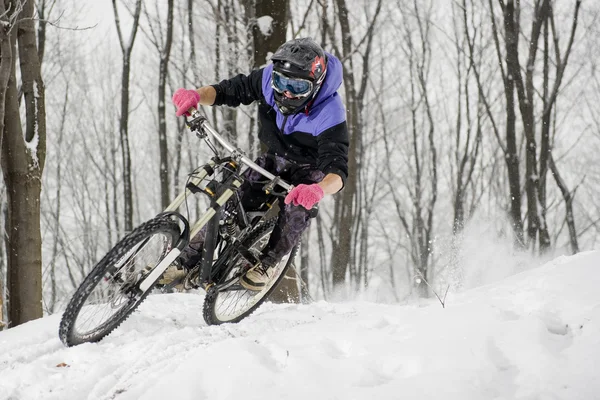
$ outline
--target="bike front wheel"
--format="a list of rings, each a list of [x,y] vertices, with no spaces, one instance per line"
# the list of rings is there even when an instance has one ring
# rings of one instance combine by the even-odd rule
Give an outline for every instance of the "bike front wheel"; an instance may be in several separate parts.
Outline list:
[[[142,302],[151,291],[151,287],[143,292],[137,287],[171,250],[180,238],[180,229],[177,223],[166,217],[157,217],[141,225],[116,244],[92,270],[78,288],[67,306],[60,322],[59,336],[64,345],[71,346],[83,343],[99,341],[119,326]]]
[[[252,313],[262,304],[275,289],[279,283],[284,277],[296,254],[297,246],[292,251],[284,257],[276,266],[272,277],[268,284],[260,291],[253,291],[243,288],[239,283],[228,287],[222,290],[209,289],[204,300],[203,315],[208,325],[216,325],[224,323],[233,323],[238,322]],[[244,242],[246,246],[251,252],[258,253],[265,247],[276,224],[276,218],[270,220],[250,234]],[[227,279],[232,276],[241,275],[240,269],[245,261],[237,259],[237,265],[232,268]]]

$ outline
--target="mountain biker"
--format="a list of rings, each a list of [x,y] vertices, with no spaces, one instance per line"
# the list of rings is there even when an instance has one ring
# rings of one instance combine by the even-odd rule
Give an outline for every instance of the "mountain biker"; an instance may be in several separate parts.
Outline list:
[[[247,75],[241,74],[214,85],[201,87],[195,90],[179,89],[173,94],[173,102],[177,108],[176,116],[189,115],[187,111],[200,105],[224,105],[235,107],[257,101],[260,125],[259,138],[268,150],[256,160],[257,164],[295,186],[285,198],[285,206],[280,208],[278,222],[256,266],[250,268],[240,281],[247,290],[259,291],[271,280],[273,268],[299,241],[302,233],[310,224],[309,210],[326,195],[333,194],[341,190],[348,175],[348,135],[344,105],[337,91],[342,83],[342,64],[336,57],[326,52],[310,38],[301,38],[288,41],[280,46],[271,58],[272,63]],[[245,173],[246,182],[240,187],[242,203],[250,209],[263,203],[266,197],[261,184],[252,184],[262,178],[258,173],[250,169]],[[191,269],[201,260],[204,235],[202,230],[183,251],[180,260],[185,269]]]

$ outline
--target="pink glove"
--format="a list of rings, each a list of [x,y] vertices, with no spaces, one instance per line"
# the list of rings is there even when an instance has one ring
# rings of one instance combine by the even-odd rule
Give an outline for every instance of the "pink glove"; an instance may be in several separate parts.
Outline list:
[[[301,205],[308,210],[309,210],[324,197],[324,193],[321,187],[317,184],[306,185],[304,184],[300,184],[292,189],[286,197],[285,200],[285,204],[289,204],[292,203],[296,206]]]
[[[184,115],[188,116],[190,115],[188,111],[192,107],[196,109],[198,104],[200,100],[200,94],[195,90],[191,90],[180,88],[173,95],[172,100],[175,106],[177,107],[176,116]]]

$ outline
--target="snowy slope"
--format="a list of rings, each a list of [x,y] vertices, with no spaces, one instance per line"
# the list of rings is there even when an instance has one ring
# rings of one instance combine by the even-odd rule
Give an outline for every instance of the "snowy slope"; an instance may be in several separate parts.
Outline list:
[[[132,317],[110,336],[98,344],[88,344],[66,349],[57,338],[58,314],[0,333],[0,399],[124,399],[464,399],[600,399],[600,382],[594,369],[600,354],[600,252],[590,252],[571,257],[563,257],[534,270],[516,275],[497,283],[448,297],[445,310],[436,302],[410,306],[358,303],[266,306],[240,324],[207,328],[201,317],[201,295],[177,294],[151,296]]]

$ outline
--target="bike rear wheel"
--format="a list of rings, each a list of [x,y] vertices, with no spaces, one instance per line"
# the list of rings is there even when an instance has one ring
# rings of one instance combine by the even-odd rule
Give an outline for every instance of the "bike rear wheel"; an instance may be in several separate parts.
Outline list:
[[[64,345],[71,346],[83,343],[99,341],[119,326],[143,301],[150,292],[152,287],[143,292],[138,289],[138,285],[153,270],[175,245],[180,237],[180,229],[177,223],[165,217],[157,217],[141,225],[116,244],[85,278],[71,299],[62,317],[59,330],[59,336]]]
[[[204,300],[203,315],[208,325],[216,325],[224,323],[235,323],[252,314],[271,294],[285,275],[294,258],[297,248],[295,247],[288,255],[284,256],[280,262],[274,267],[275,271],[271,280],[261,291],[253,291],[243,288],[239,283],[220,291],[214,289],[209,289]],[[276,217],[253,231],[243,243],[251,252],[258,253],[265,247],[276,223]],[[241,270],[244,259],[238,259],[235,266],[231,269],[226,280],[235,275],[241,275]]]

